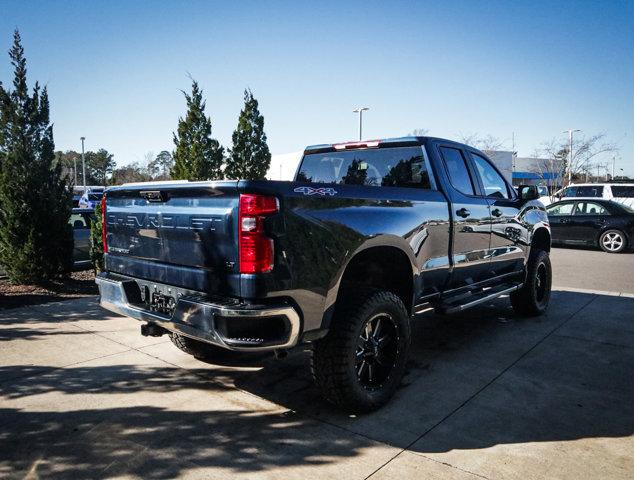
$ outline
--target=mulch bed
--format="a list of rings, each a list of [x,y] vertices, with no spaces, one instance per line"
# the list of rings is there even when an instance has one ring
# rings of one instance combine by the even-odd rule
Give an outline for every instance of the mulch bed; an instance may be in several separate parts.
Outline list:
[[[6,279],[0,279],[0,310],[4,310],[19,307],[88,296],[98,294],[98,289],[94,280],[95,276],[92,270],[73,272],[69,277],[52,281],[42,285],[30,285],[12,284]]]

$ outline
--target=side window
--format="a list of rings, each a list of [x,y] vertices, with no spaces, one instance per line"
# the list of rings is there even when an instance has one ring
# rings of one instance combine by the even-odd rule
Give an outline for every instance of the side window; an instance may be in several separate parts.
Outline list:
[[[634,198],[634,186],[622,185],[612,185],[611,188],[613,197],[622,198]]]
[[[82,214],[71,214],[71,216],[69,220],[69,224],[73,226],[74,229],[86,229],[90,228],[86,221]]]
[[[577,192],[577,197],[590,197],[601,198],[603,195],[604,186],[587,186],[585,187],[578,187]]]
[[[489,162],[484,157],[472,153],[472,156],[475,162],[477,171],[482,181],[486,195],[490,197],[509,199],[509,193],[506,183],[502,177]]]
[[[548,215],[553,216],[564,216],[571,215],[573,209],[574,203],[570,201],[569,203],[565,203],[553,205],[547,207],[547,211]]]
[[[592,202],[578,202],[575,211],[575,215],[608,215],[609,213],[604,207],[599,204]]]
[[[462,193],[469,195],[474,195],[475,192],[463,153],[459,149],[447,147],[439,147],[444,161],[447,168],[450,180],[453,186]]]

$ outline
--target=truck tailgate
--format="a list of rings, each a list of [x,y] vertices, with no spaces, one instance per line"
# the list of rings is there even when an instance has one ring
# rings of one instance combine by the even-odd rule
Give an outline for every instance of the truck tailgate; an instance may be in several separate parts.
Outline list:
[[[190,183],[142,184],[118,187],[108,190],[106,197],[106,224],[108,251],[106,258],[106,269],[112,272],[210,293],[239,294],[239,286],[237,229],[235,224],[239,202],[238,182],[188,182]]]

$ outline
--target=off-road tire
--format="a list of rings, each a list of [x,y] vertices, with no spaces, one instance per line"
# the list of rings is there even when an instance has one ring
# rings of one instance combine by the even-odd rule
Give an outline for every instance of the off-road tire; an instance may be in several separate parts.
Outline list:
[[[552,279],[552,271],[551,264],[548,252],[537,249],[533,249],[530,254],[527,269],[527,273],[525,282],[522,288],[511,293],[510,298],[512,306],[516,314],[523,316],[536,316],[544,314],[547,309],[551,295]]]
[[[346,291],[336,308],[329,332],[325,337],[314,344],[312,353],[311,368],[314,379],[326,399],[340,408],[353,413],[369,412],[382,406],[392,397],[399,385],[405,370],[410,347],[411,335],[409,316],[401,299],[391,292],[375,290]],[[391,355],[384,357],[379,352],[376,357],[389,360],[373,364],[377,370],[383,372],[384,379],[373,386],[365,386],[357,365],[362,334],[368,336],[367,325],[381,317],[385,323],[383,328],[392,333],[392,340],[387,344]]]
[[[182,351],[193,356],[198,359],[203,360],[223,359],[228,357],[235,352],[207,343],[198,341],[185,336],[174,333],[170,333],[169,336],[173,344]]]
[[[599,247],[604,251],[608,253],[619,253],[623,251],[627,246],[627,238],[625,234],[621,231],[616,229],[611,229],[602,233],[599,239]]]

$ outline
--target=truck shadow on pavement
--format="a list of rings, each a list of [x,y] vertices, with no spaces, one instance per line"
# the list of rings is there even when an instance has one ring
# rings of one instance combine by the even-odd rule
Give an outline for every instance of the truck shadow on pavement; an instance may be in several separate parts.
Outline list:
[[[307,349],[294,351],[283,361],[260,355],[219,365],[197,362],[184,368],[158,361],[142,364],[129,361],[97,366],[77,365],[61,369],[36,367],[27,364],[0,368],[0,380],[9,374],[20,379],[0,382],[0,478],[32,471],[42,476],[95,477],[131,473],[147,478],[173,477],[198,467],[226,468],[228,473],[270,471],[275,468],[312,465],[337,466],[381,445],[377,441],[427,454],[522,443],[624,437],[634,434],[634,384],[630,378],[634,367],[634,298],[556,291],[549,315],[530,319],[514,317],[504,298],[459,316],[443,317],[431,314],[414,321],[412,357],[403,385],[391,403],[375,413],[360,416],[346,415],[323,401],[309,376]],[[160,346],[171,356],[175,347],[167,343]]]

